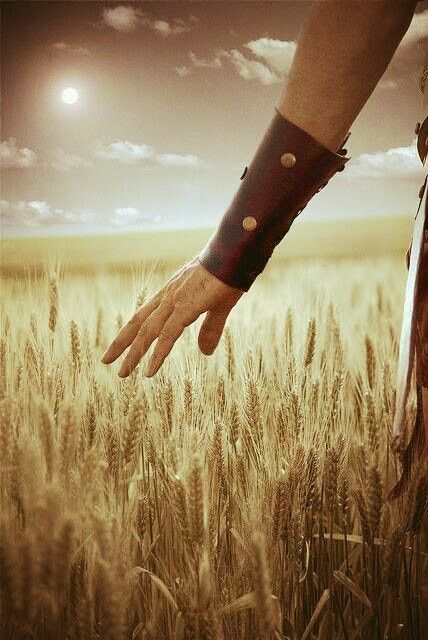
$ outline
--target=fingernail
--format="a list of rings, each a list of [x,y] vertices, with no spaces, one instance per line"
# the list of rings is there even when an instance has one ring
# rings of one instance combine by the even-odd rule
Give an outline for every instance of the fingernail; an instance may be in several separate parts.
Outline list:
[[[151,377],[155,372],[157,368],[158,364],[158,359],[154,359],[152,358],[149,362],[145,370],[145,371],[144,375],[147,377]]]
[[[146,368],[144,373],[145,377],[150,377],[153,375],[154,371],[154,367],[152,363],[149,363]]]
[[[118,373],[119,377],[126,377],[128,374],[128,367],[126,363],[123,363]]]
[[[105,363],[106,365],[108,362],[108,357],[109,349],[110,348],[106,349],[104,353],[102,354],[101,358],[101,362]]]

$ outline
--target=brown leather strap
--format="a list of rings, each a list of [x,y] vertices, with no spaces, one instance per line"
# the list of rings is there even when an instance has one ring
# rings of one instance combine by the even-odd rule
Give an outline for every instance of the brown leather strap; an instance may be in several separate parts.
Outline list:
[[[424,164],[427,157],[428,151],[428,115],[422,123],[422,124],[418,123],[417,126],[416,132],[418,136],[417,141],[417,147],[419,156],[423,164]]]
[[[325,186],[334,173],[343,169],[350,157],[345,157],[346,150],[336,153],[328,149],[307,133],[281,115],[277,110],[248,168],[241,177],[241,183],[218,228],[199,255],[200,262],[207,270],[228,285],[246,291],[265,267],[275,247],[287,232],[296,216],[302,211],[313,195]]]

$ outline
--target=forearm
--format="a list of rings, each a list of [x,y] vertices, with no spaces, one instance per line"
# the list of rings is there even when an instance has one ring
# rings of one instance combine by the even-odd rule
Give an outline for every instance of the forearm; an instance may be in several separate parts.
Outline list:
[[[353,122],[371,94],[386,69],[411,21],[417,2],[413,0],[407,1],[381,0],[318,0],[301,32],[290,72],[276,106],[280,113],[333,151],[337,150]]]
[[[288,231],[294,220],[317,192],[324,188],[336,172],[342,170],[349,158],[342,146],[348,130],[384,72],[409,25],[416,5],[416,1],[384,0],[319,0],[304,27],[299,39],[291,71],[275,113],[246,171],[241,178],[241,183],[218,228],[199,255],[200,262],[211,274],[232,287],[247,291],[268,262],[274,249]]]

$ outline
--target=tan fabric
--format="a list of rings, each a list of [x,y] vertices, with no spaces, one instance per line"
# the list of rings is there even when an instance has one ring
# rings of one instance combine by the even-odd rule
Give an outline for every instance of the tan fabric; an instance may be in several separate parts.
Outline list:
[[[408,253],[408,273],[403,314],[396,388],[396,402],[393,425],[392,447],[403,452],[405,435],[406,407],[413,371],[416,371],[417,413],[410,440],[404,452],[402,476],[390,493],[390,498],[396,498],[401,494],[409,482],[414,464],[426,460],[428,448],[428,299],[428,191],[427,177],[419,195],[420,201],[414,227],[411,247]],[[428,64],[422,72],[419,85],[423,95],[423,111],[424,119],[419,128],[418,139],[418,152],[422,162],[426,164],[428,145]]]
[[[428,387],[428,218],[427,205],[425,201],[424,249],[422,259],[420,279],[421,283],[420,290],[418,296],[418,314],[417,319],[419,344],[417,347],[418,352],[417,357],[417,380],[424,388]],[[421,126],[420,138],[425,146],[425,151],[424,164],[427,165],[428,141],[428,64],[426,64],[422,71],[419,84],[423,97],[423,112],[425,116],[425,127]],[[426,403],[424,403],[425,411],[425,430],[428,441],[428,413],[426,409]],[[428,48],[425,55],[428,57]],[[426,187],[428,190],[428,183]]]
[[[393,439],[392,443],[394,448],[401,448],[403,444],[402,439],[405,432],[406,412],[406,407],[416,355],[416,344],[420,342],[419,337],[419,330],[417,319],[420,313],[421,291],[421,277],[423,265],[424,249],[424,230],[426,214],[426,193],[424,193],[424,202],[420,202],[418,214],[415,223],[413,233],[407,282],[406,287],[400,341],[399,359],[397,372],[396,395],[396,403],[393,427]]]

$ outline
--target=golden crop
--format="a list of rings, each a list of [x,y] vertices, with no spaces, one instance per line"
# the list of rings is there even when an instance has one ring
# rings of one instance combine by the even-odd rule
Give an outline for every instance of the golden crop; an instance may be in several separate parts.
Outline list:
[[[11,276],[3,280],[1,359],[1,552],[2,638],[47,640],[198,639],[254,640],[259,638],[299,640],[422,640],[427,637],[423,597],[427,592],[426,476],[417,466],[402,501],[388,502],[385,497],[400,473],[400,460],[388,450],[405,271],[401,258],[272,264],[233,311],[217,351],[209,359],[197,350],[197,325],[188,328],[158,375],[146,380],[139,369],[124,381],[116,375],[118,364],[108,367],[100,363],[101,354],[133,310],[163,283],[169,272],[161,267],[133,273],[75,274],[49,271],[41,278]],[[412,397],[409,426],[416,410]]]

